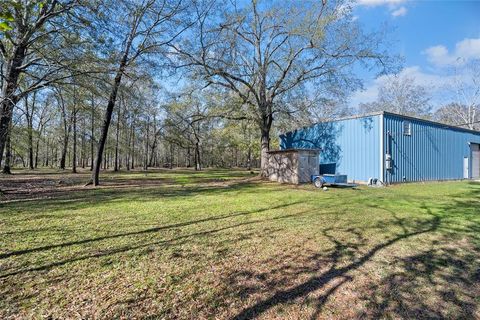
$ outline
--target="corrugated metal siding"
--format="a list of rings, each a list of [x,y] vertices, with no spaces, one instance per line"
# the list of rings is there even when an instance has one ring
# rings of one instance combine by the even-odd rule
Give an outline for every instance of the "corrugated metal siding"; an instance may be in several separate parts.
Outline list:
[[[462,130],[451,128],[446,128],[444,125],[432,123],[420,120],[406,119],[400,116],[385,114],[384,119],[384,150],[387,150],[387,143],[389,143],[387,132],[391,132],[391,150],[393,162],[393,171],[386,171],[386,176],[387,182],[394,182],[413,181],[463,179],[463,173],[464,157],[471,158],[469,143],[480,143],[480,135]],[[411,136],[405,136],[403,130],[403,122],[408,120],[411,124],[412,132]]]
[[[380,168],[380,114],[375,116],[337,121],[317,124],[313,126],[296,130],[280,136],[280,145],[281,149],[297,148],[319,148],[323,150],[320,153],[320,163],[331,163],[333,162],[337,164],[337,173],[342,174],[347,174],[349,180],[366,181],[371,177],[375,178],[379,178]]]

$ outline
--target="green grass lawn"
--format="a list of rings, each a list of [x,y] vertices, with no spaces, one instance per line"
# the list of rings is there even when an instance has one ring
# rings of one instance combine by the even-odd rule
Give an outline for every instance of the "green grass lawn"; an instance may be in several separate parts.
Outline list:
[[[386,188],[330,189],[324,192],[309,186],[290,186],[258,181],[252,174],[240,171],[209,170],[198,173],[187,170],[156,170],[146,174],[142,172],[105,174],[102,188],[82,187],[89,173],[74,175],[54,171],[37,173],[19,172],[11,177],[0,176],[0,293],[0,318],[92,318],[243,319],[257,317],[262,319],[373,318],[480,318],[480,182],[453,182],[400,185]]]

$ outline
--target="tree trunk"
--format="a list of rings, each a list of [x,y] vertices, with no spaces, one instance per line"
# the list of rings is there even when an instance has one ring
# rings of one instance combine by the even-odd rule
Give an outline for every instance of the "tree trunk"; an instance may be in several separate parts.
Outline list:
[[[154,139],[151,147],[150,154],[149,165],[147,166],[151,167],[154,166],[154,162],[156,154],[157,142],[157,137],[155,133],[154,137]],[[155,130],[153,131],[155,132]]]
[[[153,141],[151,147],[150,154],[150,158],[148,164],[149,167],[152,167],[154,164],[154,159],[156,154],[157,140],[157,132],[156,119],[156,115],[154,115],[153,122]]]
[[[84,169],[85,168],[86,156],[85,144],[86,136],[85,125],[86,127],[85,119],[86,118],[82,117],[82,126],[81,145],[81,160],[80,160],[82,168]]]
[[[73,112],[72,117],[73,115],[73,148],[72,167],[72,173],[77,173],[77,115],[76,102],[74,98]]]
[[[66,167],[66,158],[68,143],[68,136],[65,134],[63,141],[62,154],[61,153],[60,164],[60,169],[65,169]]]
[[[177,169],[179,166],[180,152],[180,148],[177,148],[177,151],[176,164]]]
[[[6,141],[5,164],[2,172],[5,174],[11,174],[11,129],[11,124],[10,124],[8,129],[9,129],[7,133]]]
[[[91,180],[89,184],[92,183],[96,186],[100,185],[99,184],[99,177],[100,169],[102,162],[102,158],[106,142],[108,136],[108,132],[112,116],[113,110],[115,106],[117,95],[121,82],[125,67],[127,63],[128,55],[133,39],[133,34],[131,34],[127,43],[125,51],[120,62],[120,64],[115,77],[112,89],[105,112],[104,117],[101,134],[98,145],[97,154]]]
[[[270,139],[269,136],[269,131],[263,130],[261,130],[261,174],[260,172],[261,177],[267,177],[268,175],[268,155]]]
[[[125,123],[124,128],[127,141],[127,146],[125,154],[125,162],[126,168],[129,172],[130,168],[130,163],[131,145],[131,133],[129,129],[128,128],[128,120],[126,120]]]
[[[150,167],[154,166],[155,164],[154,162],[156,157],[157,141],[157,139],[155,135],[154,140],[150,149],[150,153],[149,166]]]
[[[49,165],[49,150],[50,140],[51,139],[47,138],[46,145],[46,153],[44,165],[46,167],[50,166]]]
[[[269,116],[265,116],[262,120],[261,133],[261,159],[260,170],[261,168],[260,177],[268,177],[268,162],[269,157],[268,153],[270,148],[270,131],[273,118],[270,114]]]
[[[238,149],[239,148],[235,147],[235,167],[238,168]]]
[[[90,163],[90,171],[93,171],[94,165],[94,115],[95,117],[94,110],[95,106],[93,93],[92,92],[91,107],[91,121],[90,144],[90,156],[91,154]]]
[[[34,168],[37,169],[38,167],[39,150],[39,147],[40,137],[41,139],[40,135],[39,135],[36,142],[35,153],[35,159]]]
[[[45,103],[44,109],[43,109],[38,122],[36,139],[35,154],[35,162],[34,166],[36,170],[38,167],[39,155],[40,143],[44,129],[49,120],[47,118],[45,121],[45,113],[47,109],[47,103]]]
[[[200,148],[200,144],[198,139],[195,144],[195,170],[198,171],[202,170],[201,163]]]
[[[36,94],[34,92],[33,97],[33,99],[31,109],[29,108],[28,103],[28,96],[25,96],[25,112],[27,123],[27,131],[28,145],[29,165],[29,169],[32,170],[34,169],[34,162],[33,141],[33,119],[35,104],[35,98]]]
[[[156,154],[156,140],[154,140],[152,146],[151,145],[150,155],[149,162],[148,160],[148,165],[149,167],[153,167],[154,166],[154,162]]]
[[[475,126],[474,125],[476,119],[475,118],[475,107],[473,104],[469,104],[468,109],[468,126],[470,130],[474,130]]]
[[[134,130],[135,123],[135,119],[133,119],[132,124],[132,144],[131,161],[131,169],[134,170],[135,158],[135,128]]]
[[[120,109],[119,112],[117,114],[116,133],[115,150],[114,169],[114,170],[116,173],[119,169],[119,160],[118,155],[119,157],[119,137],[120,119]]]
[[[149,135],[149,118],[147,118],[146,129],[146,135],[144,151],[144,170],[147,170],[148,168],[148,153]]]
[[[107,151],[103,152],[105,153],[103,157],[103,170],[105,171],[107,168],[107,161],[108,155]]]
[[[71,129],[71,123],[72,122],[67,119],[67,114],[66,107],[64,102],[63,97],[60,91],[58,91],[60,101],[63,120],[64,134],[63,141],[62,152],[60,160],[60,169],[65,169],[66,167],[66,159],[68,148],[68,144],[69,136]]]
[[[14,94],[18,86],[18,81],[20,73],[20,67],[23,63],[26,53],[26,46],[20,45],[13,50],[14,53],[6,65],[6,71],[1,94],[2,100],[0,107],[0,164],[2,159],[10,124],[12,119],[13,110],[19,98]]]
[[[58,160],[58,148],[55,144],[54,154],[53,152],[54,163],[52,163],[52,166],[57,164]]]

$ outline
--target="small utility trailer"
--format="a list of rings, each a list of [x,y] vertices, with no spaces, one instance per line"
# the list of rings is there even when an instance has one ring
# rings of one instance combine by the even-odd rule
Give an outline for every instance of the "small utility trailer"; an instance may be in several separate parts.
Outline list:
[[[321,175],[313,175],[311,176],[311,180],[315,187],[320,188],[326,186],[339,187],[352,188],[357,186],[357,184],[347,182],[347,175],[328,174],[325,174]]]

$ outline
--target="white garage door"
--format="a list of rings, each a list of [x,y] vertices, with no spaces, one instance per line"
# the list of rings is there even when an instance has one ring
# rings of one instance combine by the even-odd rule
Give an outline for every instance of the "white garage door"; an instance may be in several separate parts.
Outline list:
[[[470,145],[472,158],[471,164],[472,179],[476,179],[480,178],[480,145],[478,144],[473,144],[473,143]]]

